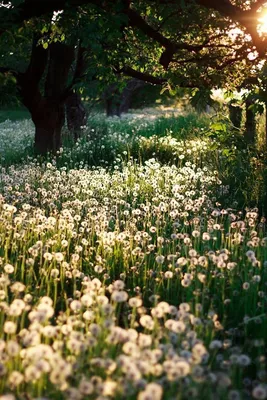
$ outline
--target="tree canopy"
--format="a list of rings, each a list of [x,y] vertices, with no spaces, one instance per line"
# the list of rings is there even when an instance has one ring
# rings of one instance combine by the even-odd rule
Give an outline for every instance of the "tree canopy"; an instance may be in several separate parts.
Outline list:
[[[169,88],[182,87],[211,89],[213,87],[233,88],[257,81],[259,77],[259,72],[265,62],[267,47],[267,31],[260,27],[260,18],[266,13],[267,2],[263,0],[252,1],[228,0],[215,1],[209,0],[156,0],[152,1],[106,0],[3,0],[0,7],[0,37],[1,61],[0,72],[14,75],[19,80],[27,75],[27,84],[34,78],[39,85],[48,65],[59,51],[59,44],[72,47],[74,52],[65,60],[69,67],[65,69],[65,79],[57,99],[63,101],[74,86],[86,78],[110,81],[115,80],[116,75],[125,75],[140,79],[153,84],[165,85]],[[35,36],[34,46],[29,46],[29,38],[33,32]],[[50,76],[45,82],[55,86],[57,81]],[[28,66],[25,68],[25,59],[28,55]],[[10,52],[12,46],[17,50]],[[74,71],[71,79],[69,73]],[[59,92],[53,88],[52,93]]]
[[[237,79],[255,64],[255,60],[249,59],[247,55],[256,50],[258,59],[266,57],[266,35],[257,29],[260,12],[266,3],[262,0],[254,1],[235,1],[225,0],[218,2],[210,0],[176,0],[138,1],[134,2],[123,0],[113,1],[81,0],[24,0],[12,1],[3,1],[0,9],[1,35],[25,28],[32,20],[45,34],[44,26],[55,12],[62,12],[61,17],[57,23],[61,39],[82,36],[84,41],[97,55],[105,53],[111,65],[116,71],[157,83],[162,83],[166,80],[171,80],[182,86],[194,86],[201,78],[203,84],[210,85],[222,80],[221,70],[224,76],[236,74]],[[52,39],[56,37],[55,32],[51,31]]]

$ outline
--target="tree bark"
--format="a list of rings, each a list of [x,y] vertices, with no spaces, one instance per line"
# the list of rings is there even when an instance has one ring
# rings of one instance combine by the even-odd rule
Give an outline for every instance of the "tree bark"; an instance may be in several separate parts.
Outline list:
[[[242,107],[236,105],[230,104],[229,105],[229,117],[232,123],[235,128],[239,129],[241,128],[242,116]]]
[[[71,65],[75,57],[74,48],[63,43],[52,43],[47,50],[38,44],[38,37],[35,37],[33,41],[31,60],[29,65],[25,73],[19,75],[18,79],[18,83],[23,104],[27,107],[31,114],[35,127],[35,135],[34,148],[36,153],[40,154],[44,154],[49,151],[56,152],[61,147],[61,131],[64,124],[65,114],[64,106],[66,99],[68,77]],[[39,86],[47,66],[48,63],[47,73],[45,79],[45,84],[44,93],[42,94]]]
[[[119,92],[118,85],[115,83],[109,86],[104,93],[104,97],[106,108],[106,114],[108,117],[116,115],[120,117],[122,113],[127,113],[131,105],[133,94],[139,89],[145,85],[145,82],[135,78],[131,78],[126,84],[124,88],[121,93]]]
[[[119,100],[118,102],[119,96],[119,91],[118,86],[115,82],[107,87],[103,94],[104,101],[105,103],[106,115],[107,117],[111,117],[115,115],[120,116],[119,111]]]
[[[254,111],[250,108],[252,104],[253,106],[253,102],[251,99],[247,99],[246,102],[246,114],[245,133],[245,138],[249,143],[254,144],[255,144],[256,136],[256,121]]]
[[[65,118],[64,105],[60,104],[53,105],[45,100],[41,103],[43,104],[38,104],[35,109],[32,110],[32,119],[35,125],[35,137],[34,146],[36,153],[44,155],[49,151],[55,153],[61,146],[61,133]]]
[[[126,113],[128,112],[130,107],[131,107],[132,100],[134,93],[145,85],[145,82],[134,78],[128,81],[125,88],[123,89],[120,100],[120,106],[119,110],[120,114],[122,113]]]
[[[67,98],[66,103],[66,110],[67,124],[69,131],[73,133],[76,140],[79,136],[80,131],[82,126],[86,125],[87,121],[87,117],[86,110],[82,102],[80,95],[74,92]]]

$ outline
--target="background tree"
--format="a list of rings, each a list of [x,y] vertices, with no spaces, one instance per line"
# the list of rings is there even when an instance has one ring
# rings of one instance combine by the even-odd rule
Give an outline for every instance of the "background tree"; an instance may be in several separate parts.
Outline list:
[[[31,94],[24,103],[28,108],[33,106],[29,98],[33,98],[43,106],[38,109],[46,109],[45,117],[31,111],[37,130],[45,139],[36,140],[36,149],[43,152],[48,149],[57,149],[60,144],[60,134],[62,123],[62,108],[67,98],[66,90],[71,90],[76,81],[69,82],[69,74],[73,60],[73,48],[79,39],[85,49],[90,49],[91,74],[97,79],[114,80],[114,72],[155,84],[160,84],[170,88],[177,87],[198,87],[206,89],[217,87],[233,88],[238,86],[247,78],[257,74],[255,66],[266,57],[266,45],[265,34],[257,29],[259,13],[265,2],[260,0],[247,2],[226,0],[219,2],[208,0],[165,0],[134,2],[123,0],[112,1],[64,0],[31,0],[17,1],[10,1],[11,7],[0,7],[1,38],[8,34],[18,35],[19,30],[24,29],[30,23],[39,37],[32,49],[31,61],[24,75],[17,74],[10,67],[9,72],[16,76],[23,95],[26,84],[31,88]],[[51,78],[52,70],[56,68],[56,53],[53,49],[60,46],[57,42],[64,42],[69,56],[65,56],[60,86]],[[40,92],[40,83],[47,71],[45,92]],[[60,18],[53,22],[54,13],[62,11]],[[45,143],[50,143],[45,150]],[[254,58],[249,56],[254,52]]]

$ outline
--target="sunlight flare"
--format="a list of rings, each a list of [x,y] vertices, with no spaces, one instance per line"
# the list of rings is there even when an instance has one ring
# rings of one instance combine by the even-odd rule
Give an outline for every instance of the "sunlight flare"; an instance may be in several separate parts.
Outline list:
[[[262,10],[260,14],[262,15],[258,18],[258,24],[257,29],[260,35],[267,35],[267,4]]]

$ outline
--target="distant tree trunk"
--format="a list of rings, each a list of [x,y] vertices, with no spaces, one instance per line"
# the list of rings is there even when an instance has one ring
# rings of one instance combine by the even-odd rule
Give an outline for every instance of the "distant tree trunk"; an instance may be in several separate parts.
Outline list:
[[[122,92],[120,100],[120,106],[119,110],[120,114],[122,113],[126,113],[128,112],[131,105],[133,96],[136,91],[144,86],[145,86],[145,82],[134,78],[128,81],[125,87]]]
[[[73,92],[66,100],[66,110],[67,124],[69,131],[73,133],[76,140],[78,137],[82,126],[86,125],[87,119],[86,110],[82,102],[80,95],[77,93]]]
[[[113,112],[113,105],[112,98],[108,98],[105,100],[106,110],[106,116],[109,117],[113,116],[114,115]]]
[[[104,90],[103,96],[105,104],[106,110],[106,115],[107,117],[111,117],[115,115],[120,116],[119,111],[119,102],[118,104],[119,92],[118,86],[116,83],[112,83],[114,84],[109,85],[105,91]]]
[[[126,84],[124,88],[121,93],[119,92],[118,85],[115,83],[109,86],[104,93],[103,97],[104,97],[106,108],[106,114],[108,117],[116,115],[120,117],[122,113],[127,113],[131,105],[133,94],[139,89],[145,85],[145,82],[139,80],[135,78],[131,78]]]
[[[256,121],[254,111],[250,108],[252,104],[253,106],[253,102],[251,99],[247,99],[246,102],[246,114],[245,133],[245,137],[248,142],[254,144],[256,139]]]
[[[234,127],[239,129],[241,128],[242,116],[242,107],[235,105],[234,105],[230,103],[229,106],[229,117]]]

